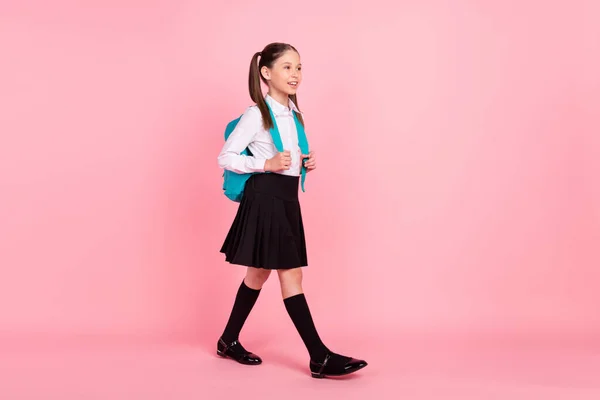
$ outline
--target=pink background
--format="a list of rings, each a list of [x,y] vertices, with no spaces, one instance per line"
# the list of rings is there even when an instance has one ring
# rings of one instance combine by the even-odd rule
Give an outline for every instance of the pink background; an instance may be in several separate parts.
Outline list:
[[[171,342],[202,342],[211,349],[225,322],[244,269],[226,264],[218,251],[237,207],[221,194],[222,177],[216,161],[225,125],[251,104],[247,91],[247,72],[252,54],[271,41],[288,41],[300,50],[305,74],[298,101],[305,115],[310,143],[318,155],[319,168],[309,176],[301,198],[307,233],[310,266],[305,270],[305,290],[319,329],[331,344],[350,326],[360,344],[347,351],[363,358],[373,354],[379,333],[416,334],[483,333],[596,334],[600,331],[600,117],[600,6],[594,1],[548,2],[457,1],[343,2],[306,1],[299,3],[228,1],[87,1],[85,6],[64,0],[52,2],[0,2],[0,332],[2,337],[67,337],[78,335],[167,339]],[[271,277],[242,335],[258,337],[268,330],[292,338],[295,348],[301,347],[281,301],[276,276]]]

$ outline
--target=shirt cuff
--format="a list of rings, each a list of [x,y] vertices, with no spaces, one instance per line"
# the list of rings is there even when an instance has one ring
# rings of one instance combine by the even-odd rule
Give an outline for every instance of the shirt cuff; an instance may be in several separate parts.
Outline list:
[[[254,166],[254,169],[258,170],[260,172],[265,172],[265,167],[266,159],[256,159],[255,157],[254,162],[255,162]]]

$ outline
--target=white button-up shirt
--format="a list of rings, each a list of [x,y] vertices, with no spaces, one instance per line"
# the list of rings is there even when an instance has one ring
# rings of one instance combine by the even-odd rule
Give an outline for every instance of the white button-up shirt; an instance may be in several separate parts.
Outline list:
[[[258,106],[254,105],[247,108],[235,128],[231,133],[218,156],[218,163],[220,167],[238,173],[264,172],[265,162],[278,153],[269,131],[263,128],[262,117]],[[267,94],[265,100],[272,109],[281,137],[284,150],[289,150],[291,154],[291,165],[289,170],[278,171],[282,175],[300,176],[301,156],[301,151],[299,147],[297,132],[292,111],[300,112],[290,98],[288,108],[275,100]],[[249,156],[240,154],[247,146],[254,156]]]

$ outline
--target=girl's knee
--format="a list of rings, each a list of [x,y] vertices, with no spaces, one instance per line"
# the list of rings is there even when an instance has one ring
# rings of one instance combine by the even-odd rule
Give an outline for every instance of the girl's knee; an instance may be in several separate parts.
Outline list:
[[[247,272],[245,279],[247,285],[252,288],[256,289],[260,289],[264,283],[268,280],[269,276],[270,276],[271,270],[264,269],[251,267],[248,267]]]
[[[282,284],[300,284],[302,281],[302,272],[301,268],[294,268],[288,269],[278,270],[278,275],[280,280]]]
[[[299,268],[293,268],[295,269],[279,270],[278,273],[279,276],[282,295],[283,299],[302,293],[302,270]]]

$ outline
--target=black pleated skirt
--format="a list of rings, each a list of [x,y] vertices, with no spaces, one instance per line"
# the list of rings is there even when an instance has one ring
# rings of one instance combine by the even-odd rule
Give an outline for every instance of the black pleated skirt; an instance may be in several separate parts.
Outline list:
[[[236,215],[220,251],[225,254],[227,263],[266,269],[286,269],[308,266],[304,229],[298,195],[300,178],[274,173],[260,173],[252,176],[246,183],[243,196]]]

